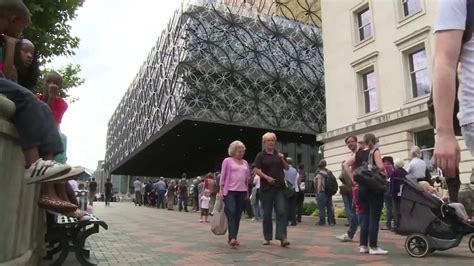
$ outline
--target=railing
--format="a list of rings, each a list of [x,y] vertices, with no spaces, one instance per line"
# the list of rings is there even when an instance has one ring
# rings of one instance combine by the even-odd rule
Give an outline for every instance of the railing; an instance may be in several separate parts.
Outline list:
[[[37,201],[40,189],[39,185],[26,185],[24,178],[24,159],[21,148],[18,143],[16,130],[13,124],[9,120],[15,112],[15,107],[13,103],[6,98],[0,95],[0,265],[37,265],[42,255],[45,229],[45,224],[43,211],[38,208]]]

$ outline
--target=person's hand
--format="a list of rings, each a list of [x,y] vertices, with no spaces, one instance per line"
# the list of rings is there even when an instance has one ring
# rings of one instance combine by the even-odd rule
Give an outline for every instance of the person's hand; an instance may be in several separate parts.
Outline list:
[[[458,143],[454,134],[445,134],[437,133],[436,138],[433,160],[434,164],[442,170],[444,175],[450,177],[454,177],[456,173],[456,169],[459,167],[460,157],[460,148]]]
[[[277,180],[271,177],[266,178],[266,180],[272,185],[274,185],[276,181]]]
[[[57,85],[53,84],[52,84],[50,85],[49,85],[48,89],[48,93],[49,97],[54,97],[58,96],[59,92],[59,87]]]
[[[278,157],[281,159],[285,159],[285,158],[284,154],[280,153],[278,153]]]
[[[5,34],[1,34],[0,37],[6,44],[11,45],[16,45],[17,40],[18,39]]]

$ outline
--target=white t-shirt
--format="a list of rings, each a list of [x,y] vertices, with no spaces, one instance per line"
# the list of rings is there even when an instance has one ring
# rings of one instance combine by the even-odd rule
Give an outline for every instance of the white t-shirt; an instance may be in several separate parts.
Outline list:
[[[458,115],[461,125],[465,125],[474,123],[474,41],[472,37],[470,40],[463,45],[460,57],[460,71],[459,80],[460,84],[458,96],[460,105],[460,111]],[[445,30],[465,30],[467,9],[466,11],[466,0],[440,0],[438,10],[438,16],[435,28],[435,32]]]
[[[202,196],[201,199],[201,206],[199,206],[203,209],[209,209],[210,203],[210,197],[204,196]]]
[[[259,189],[260,189],[260,176],[256,175],[255,176],[253,182],[256,188]]]
[[[141,188],[142,184],[139,180],[135,180],[133,184],[134,184],[134,189],[136,192],[141,191]]]

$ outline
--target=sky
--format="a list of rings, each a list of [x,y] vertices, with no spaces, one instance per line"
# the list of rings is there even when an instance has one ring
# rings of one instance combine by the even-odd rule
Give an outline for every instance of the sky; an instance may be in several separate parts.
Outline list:
[[[78,17],[70,23],[73,35],[78,36],[81,40],[75,55],[71,57],[59,57],[54,59],[50,66],[59,67],[71,63],[80,64],[82,68],[81,76],[87,81],[79,87],[70,90],[71,95],[80,99],[70,105],[62,120],[61,130],[68,138],[67,149],[68,163],[72,165],[80,165],[93,170],[97,168],[97,160],[103,160],[105,155],[107,124],[116,107],[163,30],[181,4],[181,0],[86,0],[83,6],[77,11]]]

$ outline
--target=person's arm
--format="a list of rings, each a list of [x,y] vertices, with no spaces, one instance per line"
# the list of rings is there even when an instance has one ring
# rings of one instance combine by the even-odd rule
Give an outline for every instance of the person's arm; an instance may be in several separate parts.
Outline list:
[[[270,184],[272,184],[276,181],[275,180],[274,178],[270,176],[265,174],[261,169],[257,168],[255,168],[255,170],[258,176],[259,175],[262,179],[262,177],[267,180]]]
[[[434,160],[437,166],[441,168],[449,176],[454,176],[456,167],[458,167],[460,159],[460,149],[454,133],[453,122],[453,115],[456,92],[455,83],[462,42],[463,30],[446,30],[435,33],[435,46],[433,84],[433,99],[436,118],[436,138],[434,156]]]
[[[284,154],[280,153],[278,153],[278,155],[283,164],[283,167],[285,170],[289,170],[289,165],[285,158]]]
[[[355,157],[356,156],[352,155],[343,163],[343,166],[344,170],[350,178],[352,181],[353,179],[353,174],[350,167],[351,166],[355,164]]]
[[[316,177],[317,181],[317,188],[316,192],[318,195],[321,191],[322,183],[322,178],[319,174],[319,178],[318,176]]]
[[[376,150],[373,155],[375,163],[379,171],[384,173],[386,172],[385,169],[382,159],[380,150]]]
[[[219,183],[220,189],[219,193],[220,193],[221,196],[223,196],[225,184],[227,179],[228,179],[228,160],[224,158],[221,168],[222,173],[221,174]]]
[[[9,79],[14,79],[16,75],[14,68],[14,59],[16,44],[17,39],[9,36],[7,35],[1,35],[0,33],[0,37],[2,37],[5,43],[5,54],[3,60],[4,67],[3,68],[3,72],[6,78]]]

